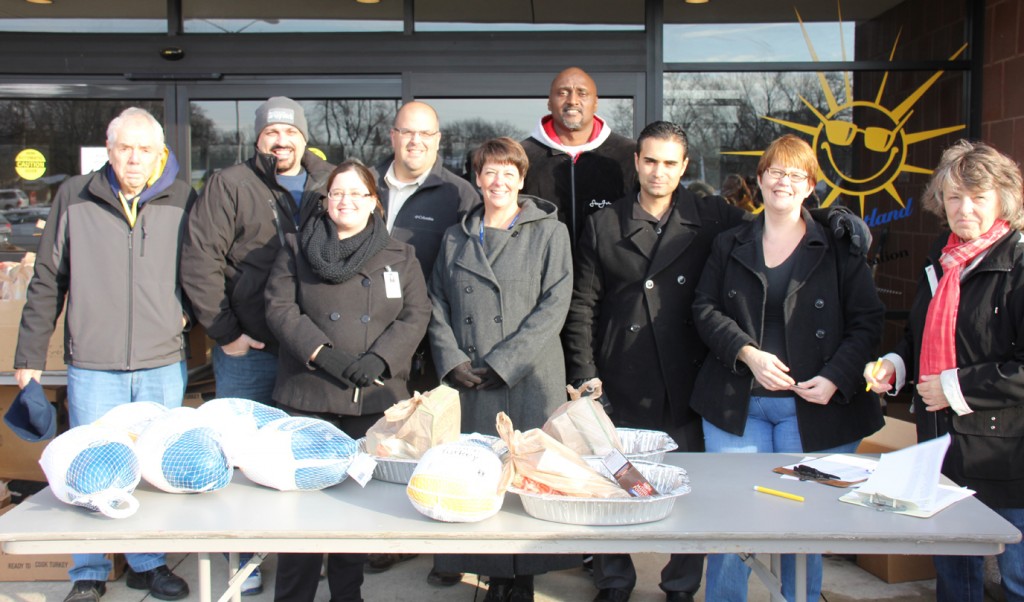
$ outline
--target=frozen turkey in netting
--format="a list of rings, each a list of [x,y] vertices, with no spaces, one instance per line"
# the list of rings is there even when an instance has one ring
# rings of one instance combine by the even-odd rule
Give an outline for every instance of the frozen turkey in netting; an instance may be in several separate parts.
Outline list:
[[[319,419],[304,417],[291,417],[275,420],[260,428],[253,437],[251,443],[239,459],[239,466],[247,478],[262,485],[283,491],[292,490],[319,490],[338,484],[346,478],[348,469],[357,454],[357,443],[348,435],[330,423]]]
[[[288,416],[284,411],[255,401],[239,398],[215,398],[204,403],[196,409],[203,423],[215,430],[220,437],[221,445],[232,465],[239,466],[240,459],[251,442],[258,429],[270,422]]]
[[[169,410],[166,406],[150,401],[141,401],[118,405],[108,411],[98,420],[92,424],[124,431],[135,441],[144,429],[154,420],[166,414]]]
[[[73,428],[55,438],[42,452],[40,463],[52,491],[57,499],[69,504],[85,507],[113,518],[121,518],[133,515],[139,506],[137,499],[132,495],[141,478],[140,464],[131,439],[125,432],[97,425],[91,424]]]
[[[170,493],[196,493],[214,491],[227,486],[231,481],[233,469],[222,448],[217,434],[214,429],[204,424],[195,409],[187,407],[179,407],[152,421],[137,439],[136,445],[143,476],[153,486]]]

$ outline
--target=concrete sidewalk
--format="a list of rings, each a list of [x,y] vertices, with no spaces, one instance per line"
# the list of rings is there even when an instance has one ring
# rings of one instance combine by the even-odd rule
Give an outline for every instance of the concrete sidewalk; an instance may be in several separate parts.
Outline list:
[[[413,601],[436,602],[467,602],[483,600],[486,588],[474,575],[467,575],[460,584],[447,588],[429,586],[425,580],[432,564],[430,556],[422,555],[397,565],[387,572],[367,576],[361,593],[366,602],[404,602]],[[923,602],[935,599],[935,581],[931,580],[889,585],[858,567],[851,559],[844,557],[825,557],[823,597],[827,602],[875,601],[896,602]],[[536,587],[536,602],[589,602],[596,594],[590,577],[579,568],[537,576]],[[0,602],[61,602],[70,589],[69,582],[25,582],[21,583],[0,583]],[[638,575],[638,585],[631,598],[631,602],[649,602],[664,601],[664,596],[657,587],[660,570],[668,558],[664,554],[634,554]],[[169,563],[176,573],[188,581],[194,592],[186,600],[198,600],[196,555],[170,555]],[[102,602],[135,602],[148,599],[146,592],[128,589],[123,578],[110,584]],[[276,555],[271,555],[264,563],[264,593],[242,599],[246,602],[272,602]],[[221,555],[213,555],[214,587],[214,601],[219,596],[227,580],[227,563]],[[768,594],[756,577],[751,577],[749,602],[769,602]],[[321,580],[316,602],[329,602],[330,596],[325,580]],[[697,596],[698,601],[704,601],[702,589]]]

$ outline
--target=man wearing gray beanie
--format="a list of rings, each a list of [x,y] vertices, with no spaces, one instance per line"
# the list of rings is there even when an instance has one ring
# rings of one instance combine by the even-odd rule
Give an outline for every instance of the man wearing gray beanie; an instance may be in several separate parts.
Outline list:
[[[302,106],[288,97],[272,97],[258,107],[255,113],[255,154],[249,160],[212,174],[189,216],[189,232],[181,253],[181,281],[197,317],[216,344],[212,352],[217,397],[238,397],[273,405],[272,395],[277,375],[277,342],[266,324],[263,288],[286,233],[296,233],[304,194],[325,193],[326,180],[334,167],[308,150],[309,130]],[[262,586],[258,570],[243,585],[243,595],[260,593]]]

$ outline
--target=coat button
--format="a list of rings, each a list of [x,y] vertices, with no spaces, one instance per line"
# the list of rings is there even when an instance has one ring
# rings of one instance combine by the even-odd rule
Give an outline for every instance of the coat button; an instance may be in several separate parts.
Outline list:
[[[465,293],[469,294],[473,293],[473,287],[471,286],[466,286],[464,289]]]
[[[363,278],[362,281],[362,286],[365,287],[370,287],[371,285],[371,280],[368,278]]]
[[[826,333],[824,329],[817,329],[815,333],[815,337],[819,339],[824,339],[826,335]]]
[[[519,236],[519,230],[515,230],[511,235],[512,238],[515,238]]]
[[[340,313],[336,312],[332,312],[329,317],[331,321],[335,321],[339,320],[341,316]]]
[[[475,346],[471,345],[466,348],[468,353],[475,353],[477,349]]]
[[[728,298],[732,298],[736,297],[737,293],[738,292],[734,289],[728,291],[727,296]]]
[[[502,316],[499,315],[494,317],[494,322],[497,323],[501,323],[502,321]]]
[[[677,284],[682,285],[686,283],[686,277],[683,275],[681,275],[676,278]]]
[[[662,228],[660,227],[656,227],[655,229],[655,233],[659,236],[662,232]]]
[[[652,289],[654,288],[654,284],[653,280],[647,280],[644,284],[645,288],[648,289]]]
[[[363,315],[361,316],[360,321],[364,324],[365,324],[369,323],[371,319],[369,315]]]
[[[823,299],[817,299],[814,303],[814,307],[818,309],[822,309],[824,307],[825,303]]]
[[[474,320],[472,316],[468,316],[470,317],[466,317],[464,321],[467,324],[473,324]]]
[[[639,331],[640,330],[640,326],[636,324],[634,324],[629,326],[629,331],[635,333]]]

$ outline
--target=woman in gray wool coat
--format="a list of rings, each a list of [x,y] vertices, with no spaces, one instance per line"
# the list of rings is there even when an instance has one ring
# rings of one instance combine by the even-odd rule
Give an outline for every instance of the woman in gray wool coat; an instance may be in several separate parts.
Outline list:
[[[447,231],[428,287],[433,306],[429,335],[439,377],[459,390],[462,403],[462,431],[496,434],[496,414],[506,412],[518,430],[541,427],[551,412],[566,400],[564,357],[559,335],[567,314],[572,291],[572,261],[568,230],[557,218],[557,208],[548,201],[520,194],[529,162],[520,144],[508,137],[486,141],[473,153],[473,163],[484,202]],[[533,574],[579,565],[577,556],[503,555],[449,555],[436,558],[438,570],[471,572],[491,577],[485,602],[533,601]]]

